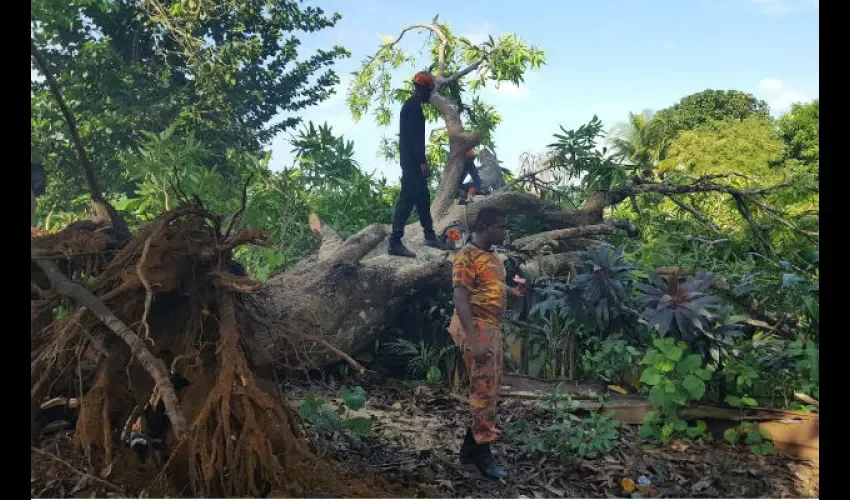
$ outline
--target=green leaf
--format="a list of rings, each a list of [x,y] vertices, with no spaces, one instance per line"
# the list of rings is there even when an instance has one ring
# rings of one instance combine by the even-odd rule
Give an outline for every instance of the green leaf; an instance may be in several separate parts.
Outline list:
[[[705,392],[705,383],[701,380],[693,375],[687,375],[684,380],[682,385],[686,389],[693,399],[698,400],[702,398]]]
[[[694,375],[695,375],[699,378],[704,381],[707,381],[711,379],[711,371],[704,369],[700,368],[693,371]]]
[[[736,444],[739,438],[738,428],[731,428],[724,431],[723,436],[726,441],[732,444]]]
[[[761,444],[763,454],[767,455],[771,455],[775,454],[775,448],[773,443],[768,441]]]
[[[696,354],[691,354],[682,359],[679,363],[677,368],[679,372],[685,374],[694,372],[702,367],[702,359],[700,355]]]
[[[664,390],[662,386],[656,385],[650,390],[649,395],[650,404],[655,407],[662,407],[666,403],[667,399],[667,395]]]
[[[362,436],[366,436],[371,434],[372,427],[373,423],[371,419],[364,417],[356,417],[343,421],[343,428],[353,435]]]
[[[654,386],[660,383],[663,377],[655,368],[650,366],[643,371],[640,378],[641,382],[651,386]]]
[[[344,387],[342,389],[343,402],[350,410],[356,411],[365,407],[366,399],[366,395],[365,391],[362,387],[358,386],[350,391]]]
[[[740,407],[741,405],[741,398],[732,395],[728,395],[725,399],[725,402],[731,406],[736,407]]]
[[[757,406],[757,402],[754,398],[748,397],[744,397],[740,399],[742,403],[747,406],[753,407]]]
[[[674,346],[667,350],[665,355],[670,361],[678,362],[681,358],[683,354],[683,350],[678,346]]]

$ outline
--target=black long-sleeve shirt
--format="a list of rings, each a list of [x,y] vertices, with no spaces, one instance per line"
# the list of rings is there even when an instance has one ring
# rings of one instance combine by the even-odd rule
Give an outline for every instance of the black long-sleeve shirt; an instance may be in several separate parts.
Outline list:
[[[403,105],[400,114],[399,146],[400,150],[400,162],[403,168],[410,168],[417,167],[426,162],[425,149],[425,120],[420,99],[414,96],[405,101]]]
[[[474,160],[468,158],[465,160],[463,173],[461,181],[462,182],[468,174],[471,178],[476,189],[481,189],[482,183],[478,170],[474,163]]]

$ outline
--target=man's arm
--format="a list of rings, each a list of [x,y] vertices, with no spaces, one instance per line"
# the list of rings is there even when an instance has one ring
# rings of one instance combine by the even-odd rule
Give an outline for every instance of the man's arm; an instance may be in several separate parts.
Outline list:
[[[482,351],[482,346],[479,344],[470,305],[470,293],[465,287],[459,286],[454,286],[454,299],[455,311],[458,317],[461,326],[465,334],[466,341],[473,355],[479,355]]]
[[[402,165],[408,165],[417,163],[418,159],[411,158],[412,154],[411,147],[411,116],[410,107],[406,100],[401,109],[399,123],[399,143],[400,161]]]

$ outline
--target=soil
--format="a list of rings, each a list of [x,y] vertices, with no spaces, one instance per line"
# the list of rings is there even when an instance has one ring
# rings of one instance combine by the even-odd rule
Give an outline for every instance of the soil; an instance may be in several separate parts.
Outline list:
[[[465,431],[467,412],[462,398],[444,389],[431,389],[417,384],[368,374],[341,383],[329,377],[323,382],[290,380],[281,388],[294,409],[309,392],[328,401],[339,401],[341,385],[361,385],[367,392],[367,405],[358,414],[373,419],[373,431],[371,436],[354,437],[338,433],[322,434],[305,424],[306,435],[314,452],[331,464],[333,479],[323,470],[311,491],[270,491],[268,497],[477,498],[631,498],[620,484],[625,477],[637,482],[644,475],[652,484],[640,488],[642,498],[815,498],[819,496],[818,464],[781,457],[756,457],[746,450],[718,442],[675,442],[669,446],[650,449],[641,446],[636,426],[622,425],[616,448],[611,453],[591,460],[568,457],[562,461],[527,452],[507,437],[494,446],[494,455],[511,476],[505,481],[491,481],[457,463],[457,454]],[[31,452],[31,493],[33,498],[147,497],[184,496],[189,494],[163,482],[152,482],[161,468],[161,458],[151,457],[144,464],[128,449],[117,449],[116,462],[104,477],[102,469],[74,451],[72,429],[59,429],[43,440],[39,448],[50,455]],[[519,417],[546,426],[535,401],[507,399],[500,402],[498,416],[500,427]],[[101,477],[108,485],[82,474]]]

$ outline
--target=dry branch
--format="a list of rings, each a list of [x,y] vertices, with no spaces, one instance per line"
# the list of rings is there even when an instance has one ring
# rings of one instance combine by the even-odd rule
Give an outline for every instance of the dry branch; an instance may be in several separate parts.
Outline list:
[[[145,345],[143,340],[131,330],[86,288],[80,284],[72,281],[65,277],[54,263],[49,261],[36,261],[37,265],[44,271],[52,286],[56,292],[71,298],[89,310],[129,346],[131,352],[150,375],[161,393],[167,416],[170,420],[176,436],[180,438],[186,435],[188,428],[172,384],[168,375],[168,371],[164,363],[150,352]]]

